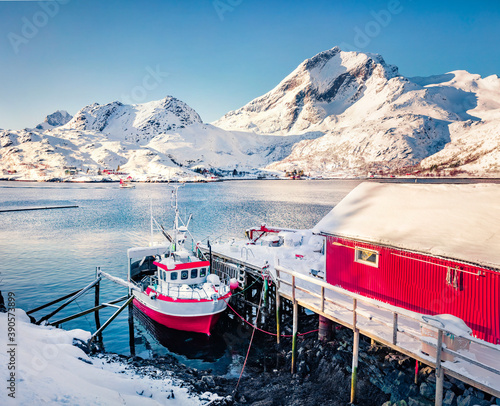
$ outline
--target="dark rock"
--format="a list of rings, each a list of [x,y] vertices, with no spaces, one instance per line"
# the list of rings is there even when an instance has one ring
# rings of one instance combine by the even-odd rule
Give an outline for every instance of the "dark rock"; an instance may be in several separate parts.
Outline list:
[[[88,355],[91,353],[90,345],[86,342],[77,338],[73,338],[73,343],[72,341],[73,346],[75,346],[79,348],[83,351]]]
[[[469,396],[459,396],[457,400],[457,406],[470,406],[479,405],[481,406],[486,405],[490,405],[490,403],[486,401],[483,401],[479,399],[472,395],[467,395]]]
[[[445,380],[444,379],[443,384],[444,389],[451,390],[453,386],[453,384],[452,383]]]
[[[435,398],[435,387],[431,386],[431,385],[426,383],[422,383],[420,386],[420,395],[425,398],[431,400]]]
[[[408,391],[408,396],[412,396],[413,397],[418,396],[419,392],[419,388],[416,384],[412,383],[410,386],[409,393]]]
[[[310,368],[309,367],[305,361],[301,361],[298,366],[297,371],[297,372],[299,375],[303,375],[307,374],[310,370]]]
[[[255,402],[252,403],[252,406],[272,406],[273,404],[273,400],[271,399],[266,399],[264,400],[263,400]]]
[[[443,406],[457,406],[457,401],[456,396],[454,392],[450,390],[447,390],[445,394],[445,396],[443,400]]]
[[[425,399],[414,397],[409,397],[408,400],[408,406],[433,406],[431,405],[435,404],[430,401]]]
[[[78,357],[78,359],[88,364],[93,365],[92,361],[85,359],[81,357]]]
[[[474,389],[474,396],[479,399],[482,400],[484,399],[484,394],[483,392],[476,389],[475,391]]]
[[[203,376],[201,380],[208,388],[214,388],[215,386],[215,382],[213,376],[209,375],[205,376]]]

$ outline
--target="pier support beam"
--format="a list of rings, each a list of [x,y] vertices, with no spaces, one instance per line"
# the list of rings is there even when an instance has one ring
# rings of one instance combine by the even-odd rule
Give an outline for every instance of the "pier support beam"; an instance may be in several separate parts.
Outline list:
[[[298,305],[297,301],[294,300],[293,305],[293,325],[292,350],[291,371],[292,374],[294,374],[296,369],[296,361],[297,345],[298,323]]]
[[[438,330],[437,344],[436,359],[436,368],[435,372],[436,380],[435,406],[442,406],[443,400],[443,388],[444,376],[443,369],[441,365],[442,342],[443,334],[442,330]]]
[[[332,335],[332,330],[333,322],[329,319],[325,317],[320,315],[319,318],[319,324],[318,339],[321,341],[328,341],[331,339]]]
[[[100,282],[98,282],[95,286],[95,302],[94,306],[97,307],[100,305]],[[101,325],[100,323],[99,310],[96,310],[94,313],[95,318],[96,330],[96,331],[100,329]],[[98,268],[96,268],[96,280],[98,277]],[[101,334],[98,338],[99,341],[102,341],[102,336]]]
[[[280,310],[281,304],[279,292],[276,289],[276,322],[277,340],[277,344],[280,344],[280,339],[281,329],[280,331],[281,317]]]
[[[356,310],[357,304],[357,300],[353,298],[353,354],[352,367],[351,388],[351,392],[350,403],[353,404],[356,402],[357,373],[358,364],[359,348],[359,331],[357,327],[357,315]]]
[[[263,307],[266,308],[267,308],[268,302],[269,284],[267,279],[265,278],[264,277],[263,288]]]
[[[129,334],[129,342],[130,352],[131,356],[135,356],[135,340],[134,329],[133,308],[133,304],[131,301],[128,306],[128,314]]]

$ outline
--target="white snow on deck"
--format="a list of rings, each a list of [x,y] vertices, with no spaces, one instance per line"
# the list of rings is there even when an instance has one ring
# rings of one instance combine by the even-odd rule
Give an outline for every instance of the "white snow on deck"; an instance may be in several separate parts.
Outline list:
[[[356,187],[315,226],[313,231],[388,245],[438,256],[446,257],[500,269],[500,185],[496,184],[397,184],[365,182]]]

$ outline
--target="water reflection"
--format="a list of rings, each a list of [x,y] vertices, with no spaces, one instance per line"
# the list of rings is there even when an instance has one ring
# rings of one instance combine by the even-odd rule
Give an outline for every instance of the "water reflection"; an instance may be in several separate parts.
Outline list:
[[[148,317],[134,306],[133,316],[135,320],[140,322],[141,324],[153,338],[170,352],[191,359],[198,359],[204,362],[214,363],[223,356],[226,350],[226,346],[223,338],[218,331],[214,331],[210,337],[205,334],[181,331],[165,327],[164,325],[160,324]]]

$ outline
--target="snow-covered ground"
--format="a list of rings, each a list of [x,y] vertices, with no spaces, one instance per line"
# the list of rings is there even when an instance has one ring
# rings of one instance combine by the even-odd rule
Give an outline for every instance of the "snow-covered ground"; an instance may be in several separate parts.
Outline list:
[[[74,406],[107,405],[204,405],[218,397],[208,392],[200,396],[190,394],[187,388],[180,386],[181,382],[172,376],[166,379],[157,379],[137,374],[130,367],[118,362],[109,362],[106,358],[90,357],[81,349],[73,345],[73,339],[88,340],[91,333],[81,330],[66,331],[52,327],[32,325],[23,310],[15,308],[15,335],[8,336],[8,313],[0,313],[0,366],[0,379],[3,384],[1,405],[10,405],[68,404]],[[8,341],[8,337],[14,337],[14,342]],[[11,372],[16,384],[11,385],[12,380]],[[12,347],[7,344],[17,344]],[[10,387],[16,389],[11,392]]]

